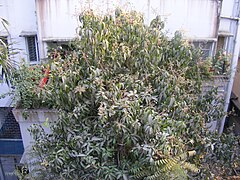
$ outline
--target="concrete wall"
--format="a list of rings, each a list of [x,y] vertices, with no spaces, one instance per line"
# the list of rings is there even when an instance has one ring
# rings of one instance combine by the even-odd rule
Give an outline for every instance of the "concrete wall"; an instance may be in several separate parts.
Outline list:
[[[41,33],[41,36],[42,40],[51,40],[52,38],[57,39],[67,39],[75,37],[76,33],[75,29],[77,26],[77,16],[74,15],[77,13],[77,9],[79,5],[78,1],[74,0],[70,1],[71,0],[38,0],[37,3],[37,9],[36,9],[38,16],[39,33]]]
[[[240,60],[238,60],[238,65],[237,70],[235,76],[233,88],[233,90],[232,90],[234,94],[238,97],[238,101],[240,102]]]
[[[144,0],[146,1],[133,0],[129,1],[125,0],[73,0],[36,0],[37,14],[38,18],[39,34],[40,40],[44,40],[40,44],[40,53],[42,58],[46,56],[47,47],[46,45],[46,41],[56,40],[61,41],[67,40],[75,37],[78,20],[78,14],[86,9],[90,8],[99,13],[112,13],[116,7],[122,7],[126,9],[133,9],[142,12],[146,23],[150,23],[150,21],[158,15],[161,15],[162,19],[166,22],[165,30],[167,31],[169,36],[173,36],[174,32],[178,30],[182,31],[189,39],[217,39],[217,24],[218,6],[217,1],[209,0],[180,0],[182,1],[174,0]]]
[[[14,60],[18,62],[19,62],[21,58],[29,59],[27,57],[27,53],[25,41],[25,39],[26,38],[18,36],[20,35],[22,31],[33,31],[37,32],[37,26],[35,9],[35,1],[33,0],[0,0],[0,17],[2,17],[6,19],[10,24],[8,28],[9,34],[8,42],[13,43],[12,47],[14,50],[19,52],[18,54],[14,56]],[[2,32],[3,33],[7,31],[0,24],[0,37]]]
[[[77,19],[77,15],[75,14],[79,14],[79,12],[80,4],[78,0],[36,0],[36,8],[38,24],[38,31],[40,42],[39,40],[40,52],[40,56],[41,58],[45,58],[47,54],[47,46],[46,42],[55,40],[60,41],[66,41],[76,37]]]
[[[188,38],[196,39],[197,38],[216,38],[217,34],[216,35],[217,25],[217,1],[205,0],[183,0],[179,1],[175,0],[160,0],[159,9],[160,9],[159,14],[165,18],[166,18],[166,29],[169,29],[169,33],[173,33],[177,30],[182,30]],[[157,7],[157,1],[156,4],[152,3],[152,7]]]
[[[219,29],[219,33],[226,33],[230,35],[228,36],[226,36],[226,42],[225,49],[227,52],[228,53],[232,54],[233,52],[235,36],[237,31],[237,21],[231,18],[239,17],[239,0],[223,0],[222,4],[221,17]]]
[[[48,123],[54,122],[58,117],[57,111],[45,109],[43,111],[42,109],[30,110],[27,111],[28,115],[27,119],[26,120],[23,116],[23,110],[19,109],[14,109],[13,112],[14,116],[16,120],[19,124],[23,142],[23,145],[25,150],[30,147],[32,146],[32,144],[34,141],[29,130],[33,124],[40,125],[41,125],[45,132],[49,134],[51,131],[49,127]]]

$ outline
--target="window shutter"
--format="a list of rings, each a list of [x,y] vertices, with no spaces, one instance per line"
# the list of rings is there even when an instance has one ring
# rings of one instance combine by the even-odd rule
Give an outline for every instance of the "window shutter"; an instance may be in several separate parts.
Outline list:
[[[36,36],[28,36],[27,39],[28,53],[30,62],[36,61],[38,60],[37,56],[36,41]]]

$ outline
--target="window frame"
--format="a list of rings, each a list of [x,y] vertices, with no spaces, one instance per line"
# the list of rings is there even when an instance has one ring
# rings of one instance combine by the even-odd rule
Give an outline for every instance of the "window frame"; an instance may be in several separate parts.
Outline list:
[[[199,48],[203,53],[203,55],[201,56],[203,60],[205,60],[209,57],[213,57],[214,53],[215,45],[216,47],[216,42],[212,40],[194,40],[190,43],[196,48]],[[210,43],[209,48],[204,47],[208,44],[209,43]],[[208,51],[207,56],[205,56],[205,52]],[[198,44],[197,46],[194,44]],[[202,45],[203,47],[201,47]]]
[[[27,58],[29,63],[32,64],[38,64],[40,59],[39,60],[39,56],[38,41],[36,33],[35,35],[27,35],[23,37],[25,37],[25,41],[27,54]],[[29,47],[28,38],[31,38],[29,37],[34,38],[35,50],[36,59],[35,61],[31,61],[30,56],[30,51]]]

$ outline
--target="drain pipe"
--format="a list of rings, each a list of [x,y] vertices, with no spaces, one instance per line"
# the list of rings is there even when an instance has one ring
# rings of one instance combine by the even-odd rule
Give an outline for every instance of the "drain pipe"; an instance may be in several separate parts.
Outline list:
[[[224,112],[225,114],[222,120],[221,121],[219,131],[220,136],[223,132],[225,122],[227,114],[228,108],[230,102],[230,98],[234,81],[234,79],[237,67],[239,54],[240,46],[240,25],[239,18],[232,18],[232,17],[229,19],[236,20],[237,22],[237,30],[234,42],[234,47],[233,54],[231,62],[231,72],[229,82],[227,88],[227,93],[225,97]]]

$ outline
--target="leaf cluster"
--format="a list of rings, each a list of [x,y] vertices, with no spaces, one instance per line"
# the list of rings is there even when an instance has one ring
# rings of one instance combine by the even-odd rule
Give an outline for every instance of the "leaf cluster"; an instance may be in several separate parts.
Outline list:
[[[44,101],[41,96],[42,90],[39,85],[40,81],[44,76],[44,73],[45,65],[34,65],[30,66],[30,65],[23,61],[19,68],[16,70],[12,71],[11,80],[12,90],[9,94],[14,94],[14,100],[15,106],[16,108],[29,109],[33,109],[45,107],[51,107],[49,103],[45,102]]]
[[[1,37],[0,40],[0,74],[1,80],[4,80],[9,86],[10,84],[11,76],[13,71],[15,70],[16,66],[16,62],[15,62],[11,59],[11,55],[13,55],[17,52],[12,51],[14,50],[10,48],[12,44],[7,42],[7,37]],[[1,17],[0,16],[0,21],[1,25],[5,28],[3,29],[8,32],[8,28],[9,24],[7,20]]]

